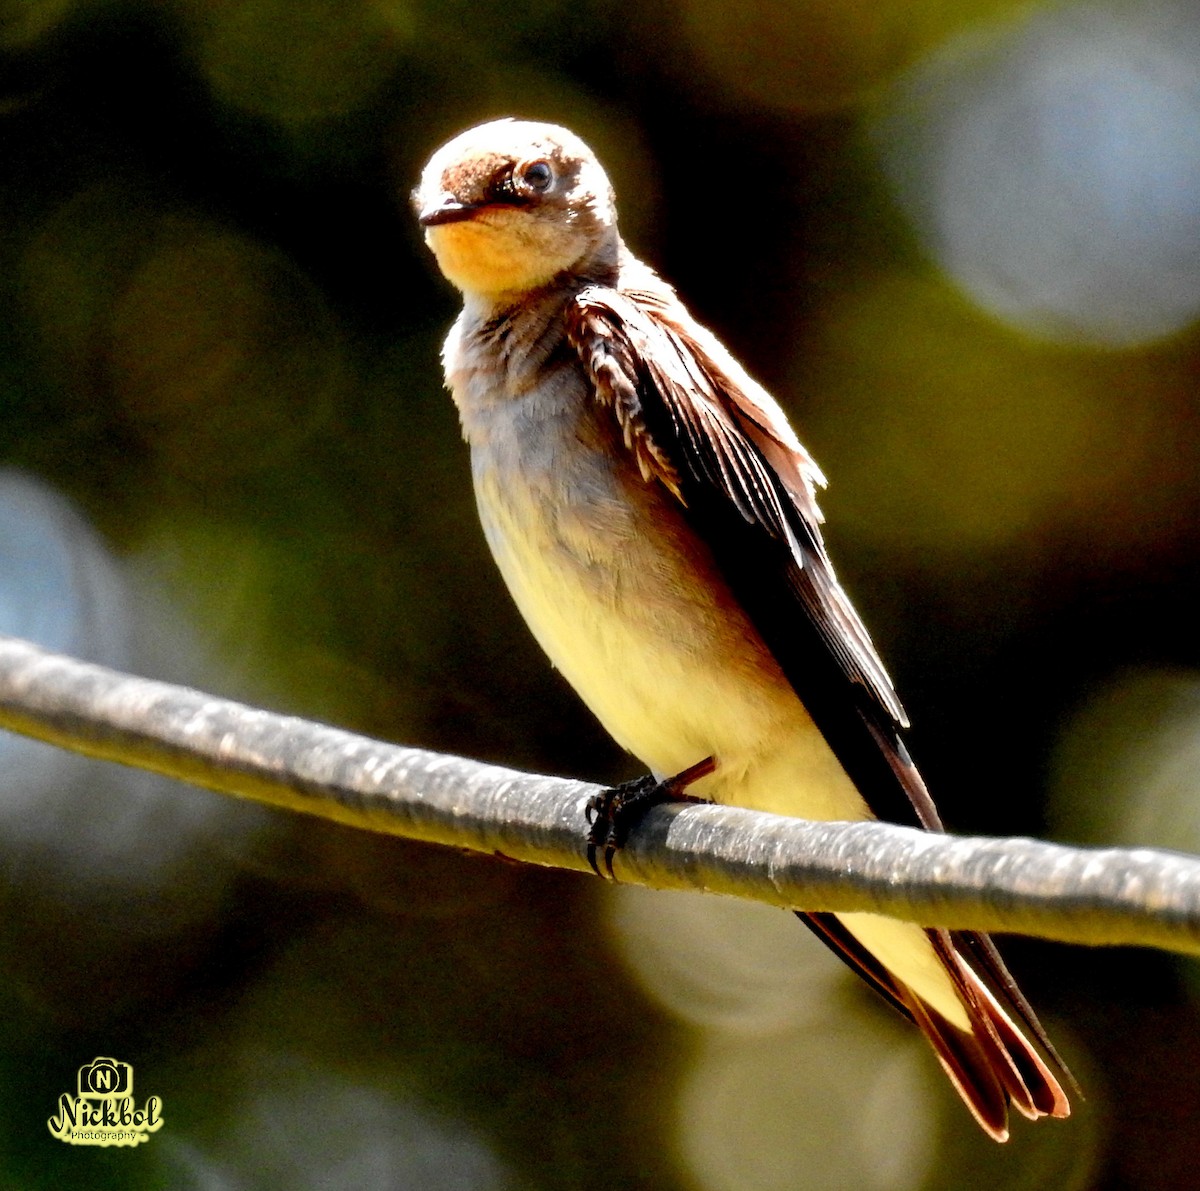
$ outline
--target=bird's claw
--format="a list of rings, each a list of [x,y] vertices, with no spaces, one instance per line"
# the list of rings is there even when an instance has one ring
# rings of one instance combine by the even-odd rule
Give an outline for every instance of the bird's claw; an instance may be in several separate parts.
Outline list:
[[[649,774],[614,787],[605,789],[588,800],[585,814],[590,827],[587,844],[587,854],[589,863],[595,873],[616,880],[612,865],[615,854],[624,844],[631,826],[649,807],[670,797],[669,792]],[[597,852],[603,848],[603,873],[597,862]]]
[[[589,799],[585,808],[585,816],[590,828],[587,839],[587,856],[590,867],[599,876],[614,880],[613,861],[615,855],[624,845],[630,830],[648,809],[656,805],[670,801],[705,801],[686,794],[687,786],[714,771],[715,763],[711,757],[706,759],[677,775],[660,782],[651,775],[646,775],[601,791]],[[603,848],[603,872],[597,862],[597,852]]]

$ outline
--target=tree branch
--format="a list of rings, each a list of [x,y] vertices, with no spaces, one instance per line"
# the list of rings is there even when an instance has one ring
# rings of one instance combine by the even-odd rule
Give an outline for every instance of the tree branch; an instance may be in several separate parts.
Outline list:
[[[587,870],[584,806],[597,787],[576,781],[530,775],[465,759],[382,743],[337,729],[82,663],[15,639],[0,636],[0,726],[84,754],[158,772],[196,785],[366,829],[563,868]],[[1200,954],[1200,858],[1149,849],[1078,849],[1034,841],[943,836],[882,823],[821,823],[784,818],[732,807],[690,805],[656,808],[647,815],[615,862],[621,881],[655,887],[718,892],[809,911],[877,911],[929,925],[1020,933],[1085,944],[1136,944]]]

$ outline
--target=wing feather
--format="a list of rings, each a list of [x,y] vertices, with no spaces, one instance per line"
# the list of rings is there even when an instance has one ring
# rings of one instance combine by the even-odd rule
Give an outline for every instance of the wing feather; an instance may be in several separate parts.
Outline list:
[[[852,781],[878,818],[942,831],[941,821],[900,734],[908,719],[870,637],[834,574],[823,542],[816,490],[825,481],[773,399],[747,375],[712,335],[693,321],[667,287],[626,289],[591,286],[577,294],[567,314],[568,340],[587,368],[599,401],[611,408],[645,479],[657,479],[684,506],[733,591]],[[985,1129],[995,1137],[1005,1136],[1005,1098],[1027,1115],[1067,1115],[1066,1099],[1053,1076],[1011,1018],[1026,1025],[1067,1080],[1070,1076],[986,935],[927,931],[975,1022],[974,1036],[940,1020],[876,960],[832,914],[800,916],[867,981],[928,1034],[944,1066]]]
[[[568,321],[569,338],[589,368],[599,399],[612,407],[639,460],[647,455],[656,460],[656,471],[671,474],[670,491],[688,503],[677,477],[679,467],[718,491],[747,524],[756,526],[786,548],[785,573],[794,595],[851,682],[863,689],[882,720],[904,727],[908,719],[868,633],[836,580],[823,543],[815,489],[825,481],[773,400],[740,369],[719,343],[662,297],[649,291],[624,292],[600,286],[585,288],[575,299]]]

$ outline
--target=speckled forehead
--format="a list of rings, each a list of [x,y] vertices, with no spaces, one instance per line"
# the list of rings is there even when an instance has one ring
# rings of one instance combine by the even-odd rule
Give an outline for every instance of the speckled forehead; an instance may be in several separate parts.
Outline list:
[[[486,195],[490,181],[503,170],[511,167],[514,162],[513,156],[492,151],[460,156],[447,160],[439,172],[437,183],[444,192],[456,195],[465,201],[477,200]]]
[[[423,188],[435,188],[458,196],[465,201],[482,198],[497,174],[521,161],[544,157],[561,169],[568,163],[578,162],[589,174],[594,171],[602,177],[603,173],[586,146],[567,130],[547,125],[505,120],[479,126],[461,134],[440,148],[431,159],[422,178]]]
[[[526,158],[544,156],[556,162],[562,161],[562,147],[543,141],[501,148],[460,140],[451,142],[438,152],[430,164],[432,177],[443,190],[464,197],[485,192],[489,182],[498,174]]]

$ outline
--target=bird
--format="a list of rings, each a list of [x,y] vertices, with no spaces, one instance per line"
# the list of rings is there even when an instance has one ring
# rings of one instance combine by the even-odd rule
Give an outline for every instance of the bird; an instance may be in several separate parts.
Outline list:
[[[602,849],[609,875],[631,811],[652,798],[693,798],[826,822],[882,819],[940,832],[943,824],[903,739],[909,721],[870,636],[837,579],[826,550],[816,492],[826,481],[776,401],[687,309],[671,287],[626,247],[619,233],[613,187],[595,155],[576,134],[554,124],[504,117],[463,131],[433,152],[411,197],[416,216],[442,275],[461,293],[463,306],[444,343],[441,362],[469,449],[476,504],[486,541],[515,603],[541,647],[618,744],[648,767],[648,777],[589,805],[589,856]],[[982,1129],[996,1141],[1008,1140],[1010,1106],[1029,1119],[1068,1117],[1072,1078],[987,935],[920,927],[874,913],[812,913],[798,915],[848,965],[923,1032],[951,1082]]]

